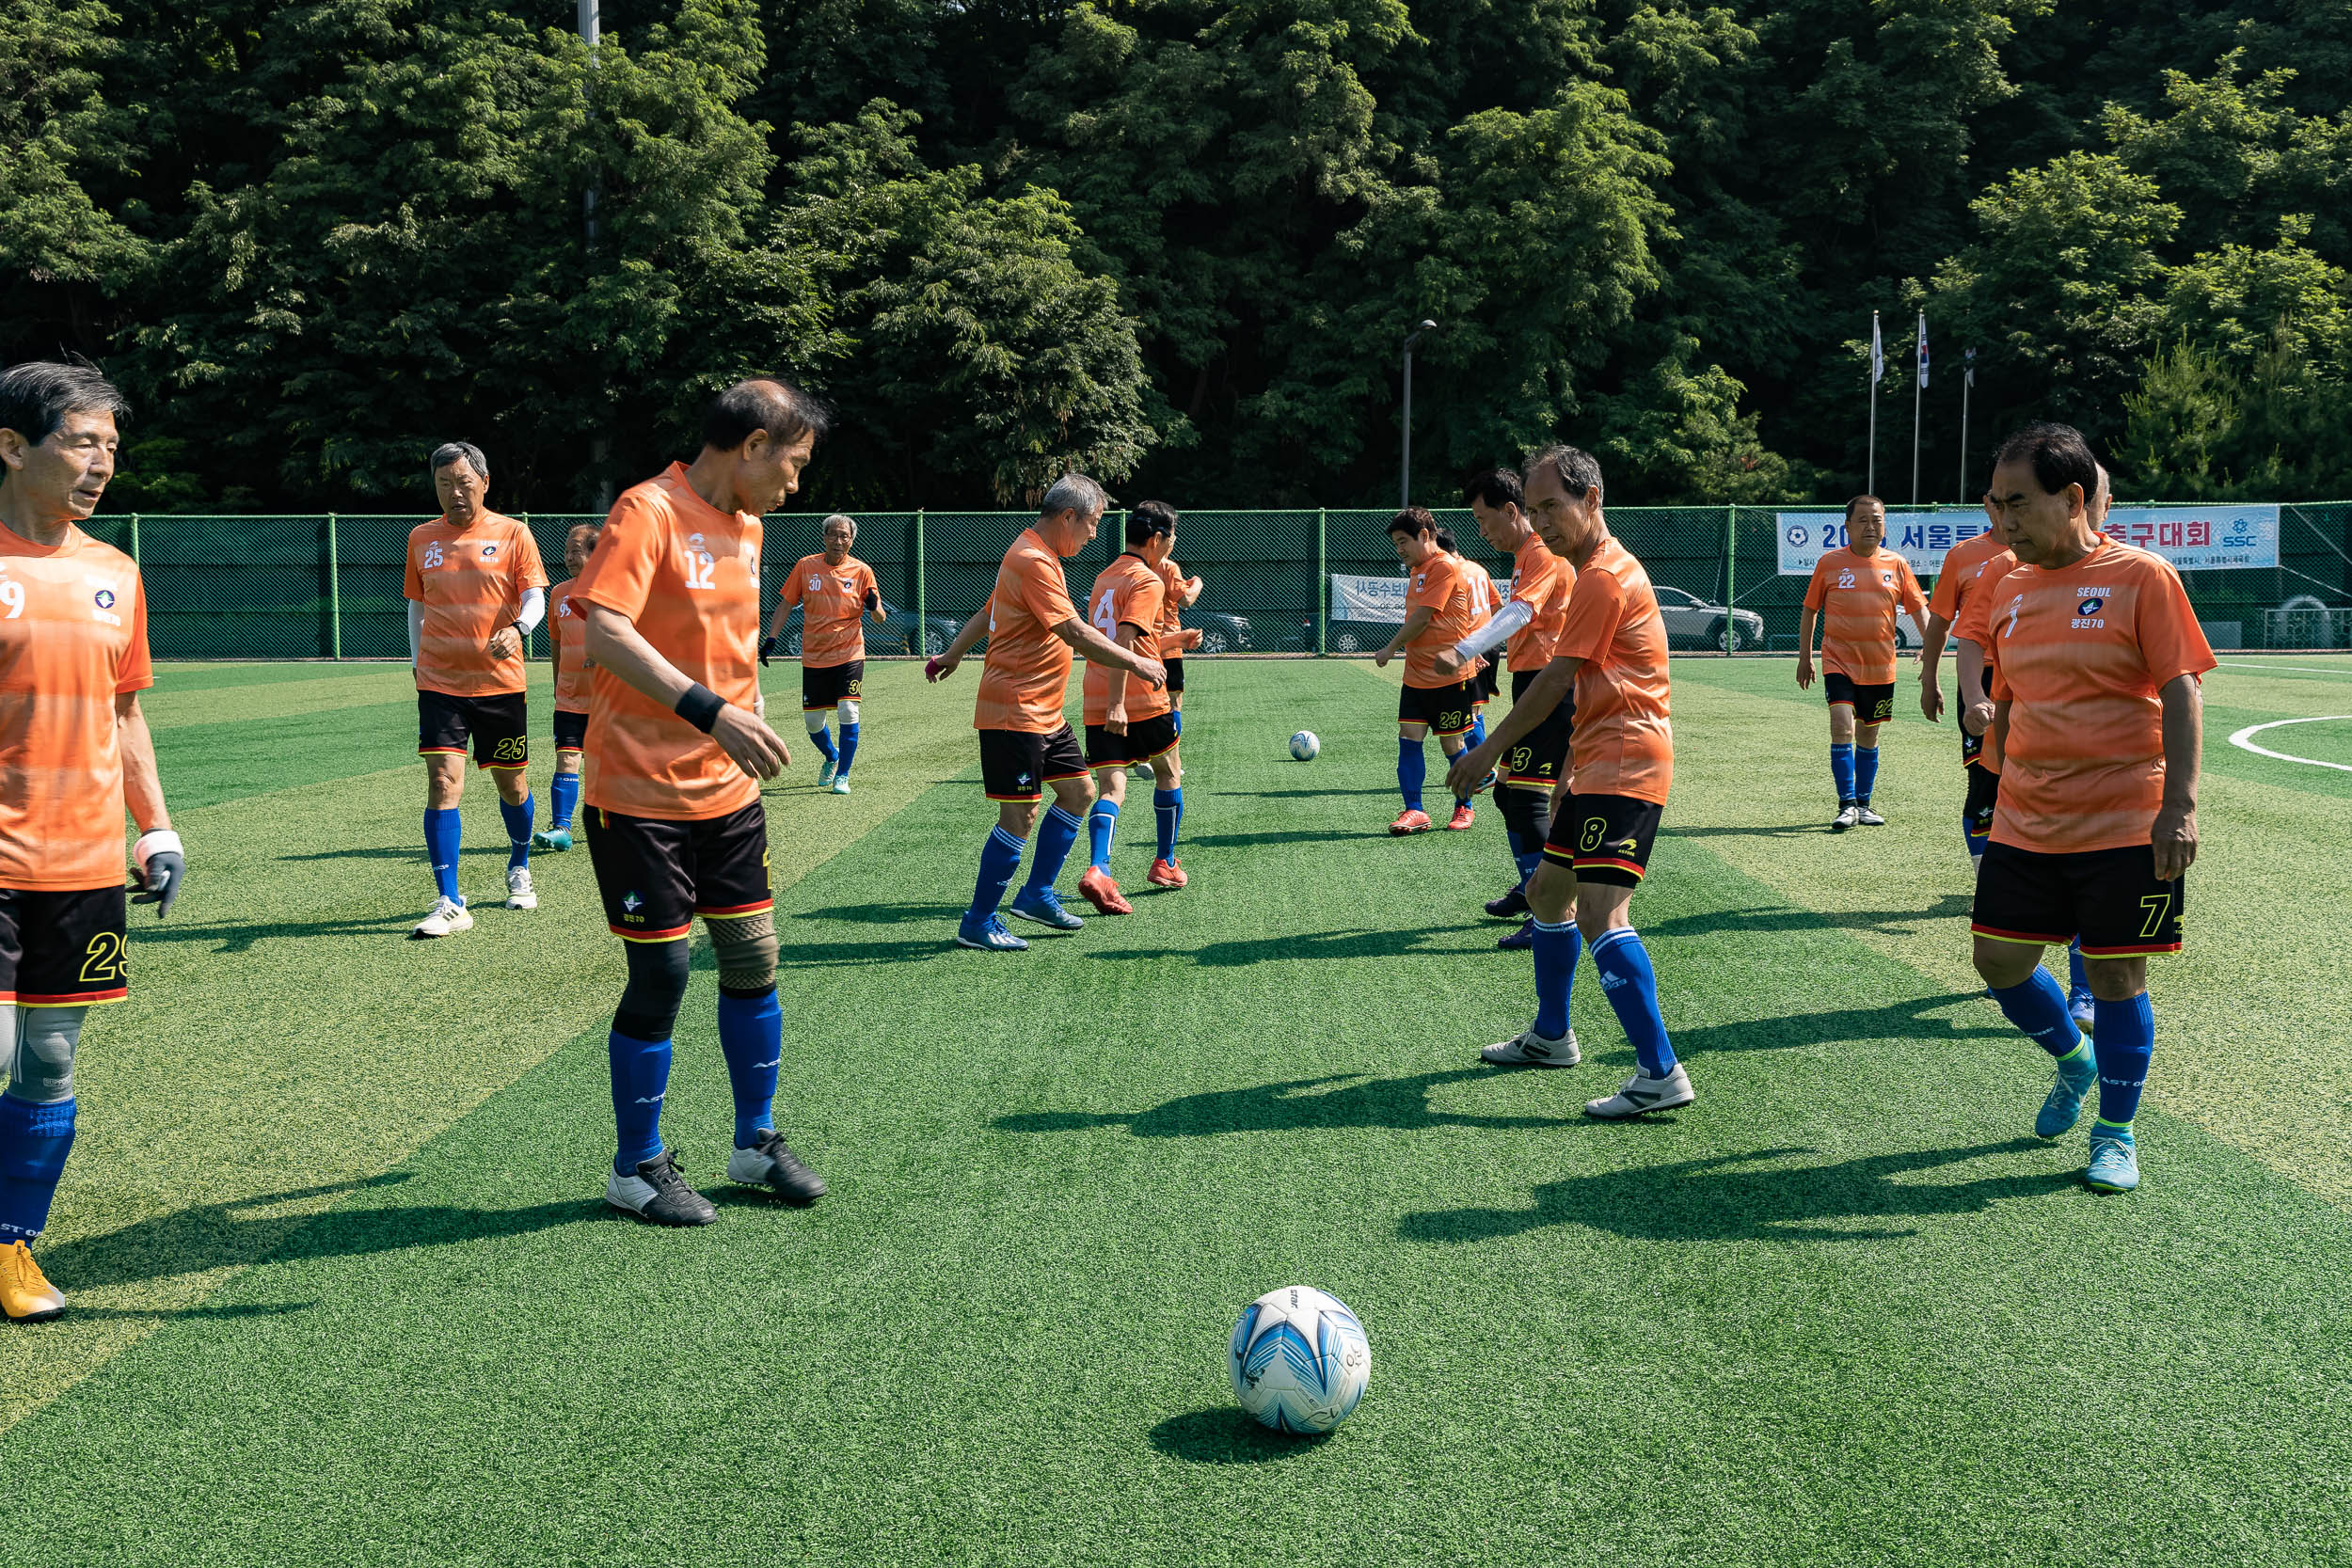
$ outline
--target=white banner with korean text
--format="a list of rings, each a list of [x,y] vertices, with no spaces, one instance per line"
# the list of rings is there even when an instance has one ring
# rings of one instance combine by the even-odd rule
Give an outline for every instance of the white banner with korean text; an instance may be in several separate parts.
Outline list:
[[[2104,529],[2110,537],[2164,557],[2181,571],[2278,567],[2280,509],[2274,503],[2203,506],[2181,505],[2111,508]],[[1887,517],[1886,546],[1904,557],[1920,578],[1932,578],[1951,546],[1988,531],[1982,513],[1938,513],[1891,512]],[[1781,576],[1809,577],[1820,555],[1847,545],[1845,520],[1840,515],[1786,512],[1778,514],[1778,571]]]
[[[1407,580],[1404,576],[1382,578],[1331,574],[1330,578],[1330,614],[1333,619],[1400,625],[1405,619]],[[1488,577],[1494,587],[1495,607],[1499,609],[1508,598],[1510,584],[1508,578],[1496,578],[1489,570]]]

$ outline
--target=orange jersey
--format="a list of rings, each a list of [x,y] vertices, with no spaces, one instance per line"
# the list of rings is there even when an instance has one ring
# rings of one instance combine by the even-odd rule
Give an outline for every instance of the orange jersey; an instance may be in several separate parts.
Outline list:
[[[662,474],[630,488],[618,499],[570,597],[625,615],[651,646],[686,675],[731,704],[750,711],[755,704],[761,520],[750,515],[722,513],[692,492],[680,462]],[[757,801],[759,783],[678,714],[598,667],[595,671],[581,787],[588,805],[629,816],[666,820],[699,820],[726,815]]]
[[[1576,574],[1553,657],[1581,659],[1575,679],[1570,791],[1579,795],[1619,795],[1663,804],[1672,780],[1673,750],[1669,710],[1668,641],[1652,586],[1642,564],[1613,536],[1604,541]]]
[[[1420,566],[1412,568],[1406,601],[1407,613],[1418,608],[1429,608],[1436,613],[1426,628],[1406,645],[1405,686],[1430,689],[1455,685],[1485,665],[1483,660],[1473,660],[1468,671],[1450,676],[1438,675],[1435,665],[1438,654],[1452,649],[1484,620],[1473,609],[1476,600],[1469,579],[1472,573],[1457,559],[1434,550]]]
[[[2053,570],[2019,565],[1984,592],[1984,616],[1994,657],[1991,696],[2010,705],[2006,754],[1992,838],[2011,847],[2045,853],[2071,853],[2149,844],[2165,783],[2160,689],[2183,674],[2201,676],[2217,663],[2174,568],[2158,556],[2105,538],[2091,553],[2071,566]]]
[[[123,553],[70,526],[62,544],[40,546],[0,527],[0,887],[28,891],[75,891],[122,885],[125,876],[123,768],[115,710],[115,698],[153,685],[143,588],[136,564]]]
[[[570,595],[580,579],[569,579],[549,589],[548,625],[556,657],[553,707],[560,712],[585,713],[589,710],[593,673],[587,668],[584,642],[584,621],[580,611],[572,606]]]
[[[486,648],[493,634],[519,618],[523,593],[548,583],[535,541],[520,521],[487,512],[470,527],[459,530],[444,517],[414,529],[408,541],[404,596],[424,606],[414,678],[418,689],[461,697],[517,692],[525,689],[525,664],[519,648],[512,657],[493,660]]]
[[[1079,617],[1069,594],[1061,561],[1033,528],[1024,530],[1005,555],[990,599],[986,657],[976,706],[975,728],[1051,734],[1064,726],[1064,691],[1075,655],[1050,628]]]
[[[1539,538],[1532,537],[1517,553],[1511,589],[1511,600],[1527,604],[1533,616],[1528,626],[1513,635],[1506,646],[1507,666],[1514,672],[1538,671],[1552,658],[1576,578],[1575,569],[1546,547]]]
[[[1804,606],[1820,613],[1823,625],[1821,649],[1824,667],[1861,685],[1892,683],[1897,673],[1898,610],[1909,610],[1924,630],[1927,610],[1915,576],[1905,559],[1883,547],[1867,559],[1842,547],[1826,552],[1817,562],[1804,600]]]
[[[1157,631],[1162,638],[1166,639],[1182,630],[1181,616],[1186,578],[1173,558],[1163,562],[1157,570],[1165,588],[1160,623]],[[1164,643],[1170,657],[1182,657],[1184,649],[1172,641]]]
[[[1118,557],[1099,574],[1090,591],[1089,619],[1097,631],[1115,641],[1121,623],[1138,628],[1133,650],[1148,657],[1159,657],[1157,632],[1168,591],[1162,574],[1131,551]],[[1130,675],[1126,678],[1122,703],[1128,721],[1143,721],[1170,711],[1170,694]],[[1110,668],[1089,660],[1083,685],[1083,720],[1088,724],[1104,723],[1108,710]]]
[[[868,595],[879,601],[878,580],[869,566],[851,556],[837,567],[828,565],[822,553],[803,557],[787,576],[780,595],[783,604],[803,606],[803,622],[801,657],[807,668],[830,668],[864,659],[863,620]]]
[[[1946,619],[1955,639],[1965,638],[1984,648],[1984,617],[1974,612],[1984,597],[1982,590],[1996,582],[2017,564],[2014,555],[1999,542],[1997,535],[1989,531],[1961,542],[1946,555],[1928,603],[1931,613]],[[1971,763],[1997,774],[2001,768],[2000,752],[1995,736],[1988,729],[1980,751]],[[1973,633],[1963,628],[1969,624],[1976,626]],[[1989,686],[1989,665],[1985,675]]]

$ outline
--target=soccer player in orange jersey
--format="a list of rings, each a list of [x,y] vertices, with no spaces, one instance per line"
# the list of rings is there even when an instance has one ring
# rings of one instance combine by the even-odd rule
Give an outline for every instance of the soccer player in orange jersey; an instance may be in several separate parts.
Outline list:
[[[1175,862],[1171,800],[1181,810],[1180,773],[1169,694],[1134,680],[1122,670],[1089,661],[1083,687],[1083,713],[1089,763],[1094,768],[1097,795],[1087,818],[1091,860],[1078,889],[1102,914],[1133,913],[1110,872],[1110,855],[1124,799],[1127,767],[1137,764],[1152,768],[1162,830],[1159,851],[1146,878],[1156,886],[1183,887],[1188,879]],[[1135,654],[1158,657],[1157,631],[1168,589],[1160,568],[1174,543],[1178,513],[1165,501],[1145,501],[1128,513],[1124,531],[1127,549],[1101,571],[1089,594],[1089,620],[1095,629]]]
[[[1973,597],[2013,567],[2016,562],[1994,528],[1955,544],[1944,559],[1928,601],[1930,612],[1920,654],[1921,708],[1931,721],[1940,721],[1945,705],[1938,676],[1942,648]],[[1966,780],[1963,815],[1964,843],[1972,864],[1980,860],[1991,826],[1999,774],[1999,758],[1986,755],[1984,732],[1992,707],[1982,692],[1981,652],[1956,647],[1957,721],[1961,730],[1961,756]]]
[[[479,448],[453,441],[435,450],[429,463],[443,515],[412,531],[407,546],[405,584],[420,719],[418,750],[426,765],[428,792],[422,830],[439,896],[411,935],[434,939],[469,930],[475,922],[458,887],[459,812],[469,736],[477,766],[492,770],[510,845],[506,907],[516,911],[537,907],[528,864],[535,809],[529,789],[524,643],[544,614],[547,578],[535,542],[523,523],[486,509],[487,462]]]
[[[804,725],[823,758],[817,784],[837,795],[850,794],[849,776],[860,738],[864,643],[862,615],[869,614],[878,625],[888,619],[872,568],[850,555],[858,531],[853,518],[835,513],[821,524],[822,552],[803,557],[786,576],[760,656],[764,665],[781,636],[792,606],[802,606],[803,711]],[[827,731],[827,721],[837,714],[840,729],[838,751]]]
[[[1423,508],[1408,507],[1394,514],[1387,531],[1408,574],[1406,617],[1396,632],[1373,658],[1382,668],[1402,649],[1407,657],[1398,707],[1399,756],[1397,775],[1404,808],[1388,829],[1393,836],[1429,832],[1434,823],[1422,806],[1425,771],[1424,737],[1434,727],[1448,759],[1463,754],[1479,697],[1475,668],[1441,674],[1436,662],[1478,623],[1471,589],[1460,562],[1440,548],[1435,518]],[[1474,819],[1466,790],[1456,790],[1457,802],[1448,825],[1450,830],[1467,830]]]
[[[138,691],[152,684],[143,582],[133,560],[82,531],[115,468],[120,395],[87,365],[31,362],[0,372],[0,1310],[16,1322],[56,1318],[65,1302],[33,1259],[28,1244],[41,1234],[75,1134],[72,1061],[88,1006],[122,1000],[127,990],[123,822],[126,805],[137,827],[138,900],[168,913],[184,876],[183,849],[169,822]]]
[[[1975,965],[2007,1017],[2058,1061],[2058,1080],[2036,1119],[2036,1134],[2054,1138],[2075,1125],[2090,1077],[2064,992],[2039,963],[2043,947],[2079,938],[2097,1016],[2092,1052],[2099,1095],[2085,1179],[2095,1190],[2128,1191],[2140,1180],[2133,1122],[2153,1053],[2153,1018],[2146,989],[2147,957],[2181,950],[2186,874],[2197,854],[2196,798],[2201,749],[2201,675],[2217,664],[2176,572],[2164,559],[2101,535],[2092,511],[2099,471],[2080,434],[2066,425],[2029,424],[1998,450],[1987,500],[2017,565],[1971,605],[1961,632],[1988,652],[2001,776],[1994,827],[1979,878],[1974,911]]]
[[[1160,570],[1166,589],[1157,642],[1167,677],[1174,732],[1181,740],[1185,683],[1184,651],[1200,644],[1200,631],[1182,626],[1181,611],[1198,602],[1205,588],[1199,576],[1187,577],[1172,558],[1161,562]]]
[[[1551,659],[1575,578],[1574,569],[1547,547],[1521,510],[1522,483],[1518,472],[1499,467],[1471,477],[1465,493],[1484,538],[1515,564],[1509,603],[1438,658],[1440,674],[1470,667],[1479,656],[1505,643],[1516,706]],[[1514,889],[1485,905],[1488,914],[1502,918],[1527,914],[1526,882],[1543,860],[1543,847],[1550,830],[1552,795],[1565,775],[1574,705],[1572,691],[1502,755],[1496,791],[1517,874]],[[1531,916],[1497,944],[1510,951],[1533,946],[1534,924]],[[1474,728],[1475,745],[1486,738]]]
[[[1092,541],[1108,500],[1101,486],[1089,476],[1070,472],[1056,482],[1041,498],[1040,516],[1007,549],[983,615],[973,616],[944,653],[926,663],[926,677],[934,682],[953,673],[971,645],[984,634],[989,641],[976,707],[984,790],[1000,806],[998,822],[983,847],[973,901],[960,924],[957,943],[982,951],[1024,951],[1028,943],[1008,932],[996,911],[1037,821],[1043,792],[1050,786],[1057,800],[1045,815],[1029,877],[1009,912],[1055,930],[1075,931],[1085,923],[1062,907],[1053,884],[1081,831],[1094,796],[1086,758],[1062,709],[1075,649],[1104,668],[1121,670],[1152,689],[1165,688],[1167,674],[1159,659],[1123,647],[1089,625],[1070,597],[1061,562]]]
[[[781,1020],[775,990],[777,958],[761,784],[789,764],[787,748],[760,717],[756,664],[762,515],[791,495],[829,420],[821,405],[781,379],[756,377],[725,389],[705,412],[701,452],[620,496],[572,596],[586,617],[586,652],[596,668],[583,775],[588,845],[610,927],[624,940],[628,974],[608,1043],[617,1141],[606,1202],[656,1224],[710,1224],[715,1208],[685,1182],[660,1134],[675,1018],[689,983],[691,923],[702,916],[719,971],[718,1030],[734,1096],[735,1130],[726,1176],[799,1204],[815,1201],[826,1187],[776,1132],[771,1107],[781,1057]]]
[[[1674,769],[1666,634],[1651,584],[1639,561],[1609,533],[1603,511],[1601,469],[1589,453],[1557,444],[1532,454],[1522,470],[1527,515],[1546,546],[1576,572],[1552,658],[1486,741],[1455,761],[1451,781],[1459,790],[1537,729],[1574,686],[1575,705],[1569,777],[1527,896],[1535,920],[1533,953],[1538,1000],[1535,1020],[1516,1037],[1481,1050],[1486,1062],[1569,1068],[1581,1059],[1568,1014],[1573,975],[1582,944],[1588,941],[1604,991],[1635,1052],[1637,1067],[1616,1094],[1585,1103],[1594,1117],[1617,1119],[1689,1104],[1695,1099],[1686,1069],[1674,1054],[1659,1006],[1654,970],[1628,913],[1633,890],[1644,878]]]
[[[568,578],[548,590],[550,647],[553,679],[553,736],[556,767],[550,783],[551,816],[549,829],[532,835],[532,847],[560,853],[573,847],[572,824],[580,788],[581,753],[586,730],[592,681],[584,652],[584,618],[569,598],[600,531],[596,524],[578,524],[567,532],[564,549]]]
[[[1814,681],[1813,635],[1817,616],[1822,623],[1821,647],[1831,725],[1831,768],[1839,803],[1831,830],[1841,833],[1856,825],[1883,826],[1884,818],[1870,805],[1879,764],[1878,731],[1892,717],[1894,684],[1899,656],[1898,612],[1906,609],[1923,626],[1928,614],[1915,576],[1905,559],[1883,547],[1885,511],[1877,497],[1860,496],[1847,505],[1848,546],[1825,553],[1816,564],[1800,613],[1797,684],[1807,690]]]

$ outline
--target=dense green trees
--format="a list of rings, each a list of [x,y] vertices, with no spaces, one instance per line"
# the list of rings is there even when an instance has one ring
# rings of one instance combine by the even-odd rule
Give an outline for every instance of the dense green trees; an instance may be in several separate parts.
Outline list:
[[[509,505],[581,505],[682,449],[700,396],[749,368],[780,367],[825,388],[845,417],[812,499],[861,505],[989,505],[1025,495],[1066,462],[1195,504],[1354,504],[1393,494],[1398,347],[1413,321],[1439,321],[1416,356],[1416,489],[1441,498],[1455,472],[1558,433],[1606,453],[1621,499],[1764,500],[1841,495],[1861,480],[1868,313],[1885,313],[1891,374],[1880,389],[1881,489],[1907,486],[1910,312],[1926,308],[1940,368],[1926,395],[1929,494],[1958,491],[1958,350],[1979,349],[1973,437],[2038,413],[2079,421],[2112,451],[2127,494],[2352,493],[2343,426],[2352,411],[2352,12],[2320,0],[2212,8],[2042,0],[608,0],[596,53],[572,35],[572,0],[0,0],[0,356],[86,352],[120,375],[139,400],[122,505],[347,508],[416,501],[418,453],[454,434],[489,447]]]

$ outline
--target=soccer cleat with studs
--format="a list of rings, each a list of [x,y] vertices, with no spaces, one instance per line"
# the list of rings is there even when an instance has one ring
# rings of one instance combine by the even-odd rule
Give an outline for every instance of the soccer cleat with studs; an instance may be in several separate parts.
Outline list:
[[[821,763],[817,780],[817,786],[820,789],[830,788],[836,775],[838,764],[837,757],[824,759]]]
[[[1389,826],[1388,831],[1391,836],[1405,836],[1429,832],[1433,826],[1432,820],[1425,812],[1416,808],[1408,808],[1401,813]]]
[[[2076,1126],[2086,1096],[2098,1079],[2095,1059],[2087,1050],[2077,1061],[2059,1060],[2056,1069],[2056,1081],[2036,1117],[2034,1134],[2044,1139],[2058,1137]]]
[[[762,1130],[755,1146],[733,1149],[726,1171],[730,1180],[765,1189],[793,1204],[807,1205],[823,1196],[828,1189],[822,1178],[808,1168],[774,1129]]]
[[[1572,1027],[1561,1039],[1548,1039],[1538,1035],[1532,1024],[1516,1037],[1481,1048],[1481,1060],[1497,1065],[1525,1065],[1549,1068],[1574,1067],[1581,1061],[1581,1052]]]
[[[2095,1128],[2090,1141],[2090,1159],[2085,1174],[2086,1184],[2097,1192],[2115,1193],[2133,1191],[2141,1181],[2136,1152],[2136,1141],[2129,1132],[2104,1132]]]
[[[1587,1102],[1584,1108],[1587,1115],[1601,1119],[1622,1119],[1659,1111],[1670,1110],[1693,1103],[1695,1097],[1683,1064],[1678,1060],[1663,1078],[1650,1078],[1638,1071],[1629,1077],[1615,1095]]]
[[[649,1223],[674,1227],[694,1227],[712,1223],[717,1217],[715,1206],[683,1180],[672,1152],[666,1149],[648,1161],[638,1164],[633,1174],[624,1176],[616,1171],[609,1178],[606,1203]]]
[[[832,794],[838,796],[846,796],[851,793],[850,782],[846,775],[836,773],[829,787]]]
[[[1860,802],[1854,807],[1856,821],[1860,826],[1884,826],[1886,820],[1883,816],[1875,812],[1867,802]]]
[[[19,1240],[0,1250],[0,1307],[12,1322],[32,1323],[51,1321],[61,1314],[66,1307],[61,1293],[46,1279],[24,1243]]]
[[[1518,928],[1499,939],[1496,943],[1497,949],[1504,951],[1531,951],[1534,944],[1534,924],[1531,915]]]
[[[1179,890],[1188,885],[1188,876],[1176,860],[1155,859],[1147,872],[1147,879],[1152,885]]]
[[[1486,901],[1484,907],[1486,913],[1493,918],[1508,918],[1522,917],[1528,913],[1529,906],[1525,896],[1524,883],[1500,897]]]
[[[474,925],[474,918],[462,901],[443,897],[438,899],[433,909],[412,930],[412,940],[437,939],[470,930]]]
[[[1116,881],[1101,866],[1089,866],[1078,882],[1078,891],[1098,912],[1104,915],[1126,915],[1135,912],[1132,904],[1124,898]]]
[[[511,867],[507,874],[507,895],[504,907],[516,911],[536,910],[538,901],[532,885],[531,874],[527,867]]]
[[[1860,811],[1859,806],[1850,803],[1842,806],[1829,827],[1831,832],[1842,833],[1856,826],[1859,820]]]
[[[1446,825],[1447,831],[1466,831],[1473,825],[1476,817],[1475,809],[1466,802],[1457,802]]]
[[[1083,929],[1085,921],[1063,907],[1056,890],[1050,886],[1025,889],[1005,907],[1007,913],[1057,931],[1071,933]]]
[[[574,838],[568,827],[557,826],[533,833],[532,843],[533,849],[546,852],[565,852],[574,847]]]
[[[960,946],[975,950],[992,952],[1018,952],[1027,950],[1028,942],[1011,934],[996,915],[993,914],[984,921],[975,922],[967,917],[960,925],[955,942]]]

